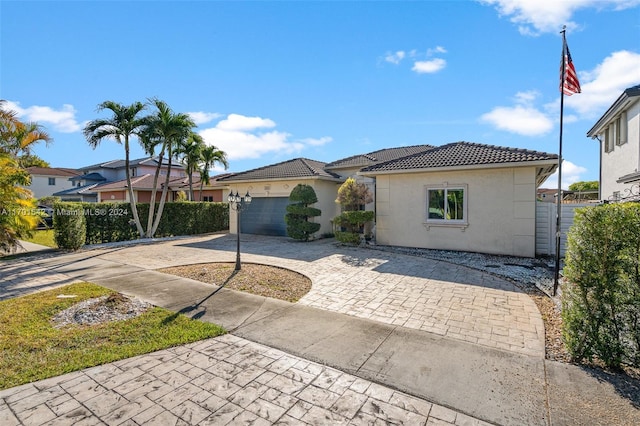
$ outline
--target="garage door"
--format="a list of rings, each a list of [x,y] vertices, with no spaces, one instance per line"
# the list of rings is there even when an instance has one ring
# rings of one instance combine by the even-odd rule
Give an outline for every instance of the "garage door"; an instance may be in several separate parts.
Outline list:
[[[286,211],[286,207],[289,203],[288,197],[267,197],[263,198],[253,197],[251,203],[241,214],[241,233],[264,235],[286,236],[286,226],[284,218]]]

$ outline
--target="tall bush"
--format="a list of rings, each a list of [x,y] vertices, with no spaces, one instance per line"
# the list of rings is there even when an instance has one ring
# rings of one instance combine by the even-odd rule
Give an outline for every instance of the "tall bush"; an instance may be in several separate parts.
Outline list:
[[[631,203],[589,207],[577,210],[573,225],[568,234],[568,242],[562,300],[563,338],[571,355],[578,360],[598,358],[611,367],[616,367],[625,362],[640,367],[640,205]]]
[[[312,186],[302,184],[298,184],[291,192],[289,198],[290,203],[286,208],[285,222],[287,225],[287,235],[294,239],[304,241],[308,241],[314,233],[320,229],[321,225],[318,223],[309,222],[310,218],[316,217],[321,215],[321,210],[309,206],[319,201],[315,192]]]
[[[86,223],[85,212],[81,203],[61,202],[56,202],[54,205],[54,211],[53,220],[55,231],[54,236],[57,246],[62,249],[73,250],[77,250],[84,245],[86,236]]]
[[[337,240],[346,244],[359,244],[363,235],[366,239],[370,237],[370,230],[367,229],[369,224],[374,220],[374,212],[361,210],[366,204],[372,203],[373,199],[367,187],[362,183],[358,183],[352,178],[348,178],[341,186],[338,191],[338,196],[335,201],[341,205],[343,212],[333,220],[334,226],[336,227],[335,236]]]

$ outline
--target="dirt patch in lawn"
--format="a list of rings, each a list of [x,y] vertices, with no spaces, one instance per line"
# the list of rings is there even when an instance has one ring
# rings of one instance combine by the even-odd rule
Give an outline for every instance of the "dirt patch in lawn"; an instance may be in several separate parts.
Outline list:
[[[296,302],[311,290],[311,280],[307,277],[294,271],[267,265],[248,263],[243,263],[241,271],[235,271],[235,263],[206,263],[158,269],[158,271],[224,287],[230,289],[247,292],[253,294],[292,302]]]

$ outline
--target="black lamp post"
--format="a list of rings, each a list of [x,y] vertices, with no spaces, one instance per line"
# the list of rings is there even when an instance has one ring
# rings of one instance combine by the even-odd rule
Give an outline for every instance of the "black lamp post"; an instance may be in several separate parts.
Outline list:
[[[244,197],[241,197],[237,191],[236,191],[235,195],[232,190],[228,196],[228,202],[232,210],[235,210],[237,214],[237,247],[236,260],[235,271],[241,271],[240,250],[240,244],[241,222],[241,211],[243,210],[251,203],[252,199],[248,191]]]

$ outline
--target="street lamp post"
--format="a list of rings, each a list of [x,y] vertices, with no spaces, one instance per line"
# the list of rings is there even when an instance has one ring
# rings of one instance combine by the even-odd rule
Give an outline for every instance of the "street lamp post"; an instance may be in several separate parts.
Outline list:
[[[236,260],[235,271],[241,271],[240,248],[241,219],[241,211],[245,209],[250,204],[252,199],[248,191],[244,197],[241,197],[237,191],[236,191],[235,195],[232,190],[228,196],[228,202],[232,210],[235,210],[237,214],[236,218],[237,220],[237,245]]]

